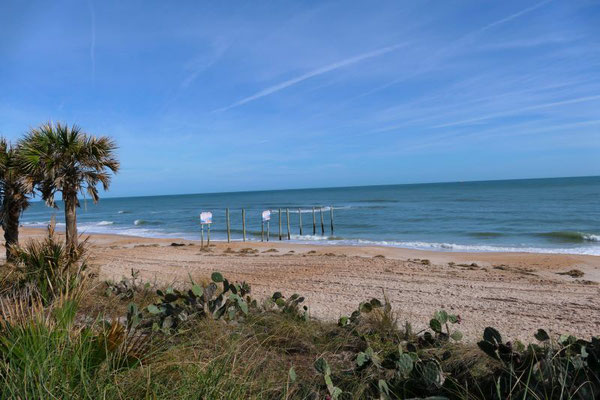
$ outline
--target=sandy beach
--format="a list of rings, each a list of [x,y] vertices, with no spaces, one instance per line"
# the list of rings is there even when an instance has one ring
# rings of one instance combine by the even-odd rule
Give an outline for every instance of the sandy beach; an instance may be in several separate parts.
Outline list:
[[[97,268],[101,280],[117,280],[130,273],[131,269],[139,270],[142,279],[163,284],[184,285],[191,275],[195,279],[206,279],[214,271],[221,271],[231,280],[246,281],[251,283],[254,297],[263,298],[278,290],[286,294],[298,293],[305,296],[312,316],[317,318],[333,320],[356,309],[359,302],[372,297],[382,298],[384,292],[398,312],[401,321],[410,321],[416,329],[424,329],[433,312],[443,308],[462,317],[462,330],[467,340],[476,341],[486,326],[496,326],[507,338],[531,341],[533,333],[540,327],[556,333],[568,333],[587,338],[600,330],[600,256],[512,253],[461,253],[435,252],[383,247],[330,246],[299,244],[284,242],[211,242],[210,251],[201,251],[199,242],[185,240],[144,238],[127,236],[92,234],[90,238],[92,264]],[[22,242],[45,233],[43,229],[21,229]],[[578,278],[560,274],[575,269],[584,273]]]

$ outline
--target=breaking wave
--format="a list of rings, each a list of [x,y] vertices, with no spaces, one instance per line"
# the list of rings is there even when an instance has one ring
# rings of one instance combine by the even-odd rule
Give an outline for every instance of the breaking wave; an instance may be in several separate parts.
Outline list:
[[[588,233],[572,231],[556,231],[554,232],[539,233],[538,236],[546,238],[549,240],[554,241],[568,242],[573,243],[590,241],[593,242],[600,242],[600,235],[597,235]]]

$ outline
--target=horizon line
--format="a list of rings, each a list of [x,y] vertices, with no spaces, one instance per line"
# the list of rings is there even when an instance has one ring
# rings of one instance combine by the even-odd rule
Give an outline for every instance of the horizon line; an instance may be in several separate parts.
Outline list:
[[[365,187],[400,186],[421,185],[449,184],[458,183],[474,183],[491,182],[514,181],[537,180],[566,179],[595,178],[600,178],[600,175],[584,175],[582,176],[564,176],[542,177],[514,178],[490,179],[447,181],[424,182],[402,183],[391,183],[364,185],[327,186],[294,188],[272,189],[245,190],[231,191],[198,192],[194,193],[159,194],[149,195],[113,196],[103,197],[98,200],[100,201],[103,199],[122,199],[133,198],[156,197],[190,196],[199,195],[226,194],[248,193],[278,191],[296,191],[311,190],[334,189],[343,189]],[[42,199],[36,200],[31,199],[31,202],[45,202]],[[82,200],[87,198],[78,198]],[[57,201],[62,201],[62,199]]]

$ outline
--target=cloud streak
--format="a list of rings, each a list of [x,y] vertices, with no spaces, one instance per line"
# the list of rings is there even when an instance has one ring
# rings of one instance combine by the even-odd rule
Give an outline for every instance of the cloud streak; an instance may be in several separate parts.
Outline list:
[[[421,70],[418,70],[406,76],[401,77],[369,90],[353,98],[352,100],[366,96],[385,89],[404,81],[408,80],[431,70],[436,65],[442,61],[455,50],[463,45],[470,40],[475,38],[482,33],[488,30],[513,20],[531,12],[539,8],[553,0],[545,0],[536,4],[486,25],[481,28],[466,34],[449,45],[444,47],[425,60],[425,64]]]
[[[93,4],[92,0],[88,0],[88,5],[90,12],[90,27],[91,31],[90,50],[90,55],[92,70],[91,72],[92,76],[92,83],[95,83],[95,72],[96,68],[95,57],[96,33],[95,24],[95,13]]]
[[[319,68],[304,74],[264,89],[252,95],[235,102],[228,106],[214,111],[220,112],[228,110],[242,105],[275,93],[297,84],[314,77],[342,68],[358,63],[362,61],[384,55],[407,45],[405,44],[399,44],[391,46],[385,47],[336,62]]]
[[[554,107],[564,105],[595,101],[600,99],[600,95],[596,95],[592,96],[588,96],[541,104],[520,108],[513,110],[505,111],[468,119],[433,126],[433,128],[444,128],[471,124],[491,119],[517,114],[528,111],[532,111]]]
[[[490,29],[494,27],[505,23],[515,19],[535,10],[550,2],[552,0],[544,0],[530,7],[524,9],[518,12],[496,21],[489,24],[482,28],[476,32],[477,34],[485,31]]]

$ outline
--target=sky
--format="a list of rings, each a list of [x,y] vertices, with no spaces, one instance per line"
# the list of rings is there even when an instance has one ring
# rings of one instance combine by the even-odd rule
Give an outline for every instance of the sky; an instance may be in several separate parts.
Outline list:
[[[0,135],[15,140],[32,128],[48,120],[75,123],[93,135],[108,135],[117,140],[122,167],[106,197],[404,183],[600,175],[600,1],[591,1],[239,1],[204,2],[127,1],[1,1],[0,6]]]

